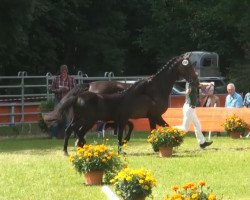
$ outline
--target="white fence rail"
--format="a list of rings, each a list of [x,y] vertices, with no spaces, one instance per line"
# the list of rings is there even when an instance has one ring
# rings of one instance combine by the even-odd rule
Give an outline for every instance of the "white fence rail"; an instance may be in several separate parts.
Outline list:
[[[23,71],[19,72],[17,76],[0,76],[0,125],[9,125],[23,123],[32,123],[37,122],[37,117],[40,113],[37,109],[34,113],[34,111],[29,111],[33,106],[33,109],[39,105],[41,101],[50,99],[54,96],[51,92],[50,89],[52,81],[55,77],[50,73],[48,73],[44,76],[28,76],[27,72]],[[113,72],[105,72],[104,77],[88,77],[88,75],[83,73],[80,70],[76,75],[72,75],[76,80],[78,84],[94,81],[103,80],[114,80],[126,82],[136,81],[142,78],[145,78],[145,76],[125,77],[115,77]],[[26,120],[27,117],[30,120]]]

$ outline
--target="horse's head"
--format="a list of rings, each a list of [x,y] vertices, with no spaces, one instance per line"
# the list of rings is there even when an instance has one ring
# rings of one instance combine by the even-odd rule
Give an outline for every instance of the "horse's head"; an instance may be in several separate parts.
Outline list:
[[[198,77],[196,72],[195,69],[196,62],[193,63],[192,64],[190,59],[191,53],[187,53],[182,55],[178,58],[177,64],[178,66],[178,70],[179,76],[180,76],[187,80],[186,81],[199,84],[198,83]]]

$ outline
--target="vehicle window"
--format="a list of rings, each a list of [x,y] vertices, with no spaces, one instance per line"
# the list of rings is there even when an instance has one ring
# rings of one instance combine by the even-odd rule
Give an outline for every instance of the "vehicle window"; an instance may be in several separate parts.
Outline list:
[[[174,87],[180,91],[185,91],[185,86],[186,82],[184,81],[180,81],[182,82],[175,82]]]
[[[212,65],[212,59],[210,58],[204,58],[202,62],[202,66],[205,67],[213,66]]]

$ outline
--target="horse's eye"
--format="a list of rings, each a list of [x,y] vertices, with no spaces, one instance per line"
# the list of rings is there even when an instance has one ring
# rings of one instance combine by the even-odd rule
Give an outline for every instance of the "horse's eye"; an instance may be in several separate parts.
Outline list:
[[[182,65],[187,66],[189,63],[189,61],[185,59],[182,61]]]

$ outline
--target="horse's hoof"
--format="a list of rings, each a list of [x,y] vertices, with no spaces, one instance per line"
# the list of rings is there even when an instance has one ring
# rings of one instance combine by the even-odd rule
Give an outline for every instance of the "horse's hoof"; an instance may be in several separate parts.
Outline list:
[[[121,149],[123,148],[119,148],[118,150],[118,154],[121,155],[126,155],[127,153],[123,150]]]

